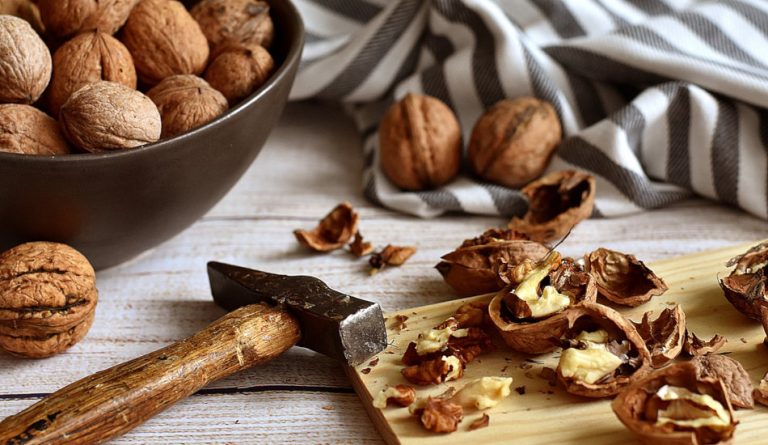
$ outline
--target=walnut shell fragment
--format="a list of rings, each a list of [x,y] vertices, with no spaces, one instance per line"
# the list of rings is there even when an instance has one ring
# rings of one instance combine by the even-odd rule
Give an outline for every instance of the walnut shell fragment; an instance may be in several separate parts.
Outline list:
[[[761,308],[768,307],[768,291],[766,293],[768,257],[768,243],[761,243],[749,249],[745,253],[730,260],[726,265],[729,267],[736,266],[730,274],[719,281],[726,298],[739,312],[756,321],[762,321]]]
[[[529,208],[522,218],[515,217],[509,222],[509,227],[527,234],[533,240],[546,243],[563,238],[576,224],[590,216],[593,210],[596,185],[594,177],[588,174],[569,170],[552,172],[529,184],[520,191],[529,199]]]
[[[313,250],[320,252],[326,252],[340,248],[347,244],[355,233],[357,232],[358,216],[357,212],[353,209],[350,203],[344,202],[337,206],[321,220],[317,226],[310,231],[299,229],[295,230],[294,234],[299,243]]]
[[[147,96],[154,102],[160,112],[162,123],[161,138],[167,138],[181,134],[201,126],[213,120],[224,113],[228,108],[227,101],[221,93],[213,88],[203,79],[193,75],[175,75],[164,79],[154,87],[147,92]]]
[[[741,408],[754,408],[753,387],[749,375],[739,362],[724,355],[707,355],[696,357],[690,362],[696,366],[697,372],[697,378],[712,378],[719,379],[723,384],[728,393],[729,400],[734,407]]]
[[[603,248],[599,248],[585,256],[587,269],[594,278],[598,290],[598,294],[615,303],[631,307],[635,307],[648,301],[654,296],[662,295],[668,288],[664,281],[635,256]]]
[[[504,268],[514,267],[526,260],[539,261],[548,254],[549,248],[540,243],[530,240],[525,234],[512,230],[490,229],[474,239],[465,240],[460,247],[442,257],[442,261],[435,266],[446,282],[461,296],[467,296],[476,295],[498,291],[509,283],[499,276],[499,272]]]
[[[52,61],[50,52],[44,42],[28,22],[20,18],[3,14],[0,18],[0,70],[0,103],[10,103],[31,104],[38,100],[48,85],[50,80],[52,69]]]
[[[349,245],[350,251],[354,256],[358,257],[362,257],[371,254],[375,248],[371,242],[365,241],[363,236],[358,230],[355,234],[353,241]]]
[[[266,49],[258,45],[229,44],[223,47],[215,53],[205,72],[205,79],[214,88],[221,92],[233,106],[265,84],[274,70],[274,60]]]
[[[38,0],[41,17],[47,31],[58,37],[66,37],[85,31],[97,30],[112,35],[125,23],[133,7],[137,4],[139,0]]]
[[[32,155],[59,155],[71,153],[71,148],[62,134],[57,121],[31,105],[13,104],[1,104],[0,109],[0,152],[5,152]]]
[[[66,350],[84,337],[92,325],[98,294],[95,285],[95,272],[86,258],[71,247],[62,244],[46,242],[33,242],[20,245],[0,254],[0,348],[14,355],[33,358],[47,357]]]
[[[686,340],[686,325],[685,314],[679,304],[673,307],[664,309],[654,321],[650,320],[650,312],[644,313],[641,323],[633,323],[638,332],[645,342],[648,349],[651,355],[652,363],[652,367],[657,368],[662,367],[675,358],[682,352],[683,346]]]
[[[391,244],[386,246],[379,252],[372,254],[369,260],[369,263],[371,267],[371,272],[374,273],[388,266],[401,266],[412,256],[417,252],[416,247],[410,246],[396,246]]]
[[[190,11],[195,20],[199,23],[212,48],[228,43],[239,43],[251,45],[260,45],[266,48],[270,46],[274,37],[274,25],[270,15],[269,3],[265,1],[253,0],[201,0]]]
[[[598,398],[614,396],[623,388],[647,374],[651,369],[651,357],[642,338],[637,332],[632,323],[616,311],[606,306],[590,302],[584,302],[565,311],[562,316],[567,320],[567,330],[561,343],[566,348],[562,351],[557,370],[558,379],[568,393],[585,397]]]
[[[540,354],[552,351],[559,345],[559,338],[568,330],[568,320],[564,314],[570,308],[585,302],[594,302],[596,298],[596,290],[592,278],[576,263],[570,258],[560,260],[559,255],[549,255],[547,261],[539,264],[521,284],[508,286],[495,294],[488,307],[489,318],[509,348],[523,353]],[[515,306],[525,312],[525,306],[531,307],[526,303],[524,307],[519,301],[520,286],[527,282],[527,289],[535,289],[536,295],[526,300],[530,301],[537,297],[541,303],[546,303],[545,291],[552,301],[562,301],[559,306],[548,305],[554,309],[551,314],[535,317],[531,310],[531,315],[515,314]],[[551,287],[556,293],[546,290]]]
[[[723,445],[731,443],[737,423],[724,385],[720,380],[708,377],[699,377],[694,363],[683,362],[658,370],[623,390],[612,402],[612,409],[620,421],[639,437],[642,443],[649,445],[693,445],[716,444]],[[700,423],[691,425],[690,420],[698,421]]]
[[[686,334],[682,353],[690,357],[696,357],[714,353],[718,351],[727,341],[727,339],[719,334],[715,334],[710,340],[706,341],[699,338],[696,334],[691,331],[686,331]]]

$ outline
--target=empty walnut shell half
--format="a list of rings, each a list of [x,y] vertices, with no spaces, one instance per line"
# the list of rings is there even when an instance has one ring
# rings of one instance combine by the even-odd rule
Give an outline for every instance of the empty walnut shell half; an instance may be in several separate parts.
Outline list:
[[[735,269],[726,277],[720,279],[720,285],[728,301],[739,311],[746,316],[757,321],[761,321],[761,307],[768,307],[768,295],[766,291],[768,256],[768,243],[762,243],[751,248],[745,253],[730,260],[726,265],[730,267],[736,265]]]
[[[540,243],[531,240],[524,234],[511,230],[490,229],[480,236],[466,241],[457,249],[443,256],[441,262],[435,266],[446,282],[461,296],[467,296],[476,295],[498,291],[507,284],[499,276],[499,266],[514,266],[526,260],[538,261],[544,258],[550,250]]]
[[[522,193],[529,199],[529,209],[522,218],[515,217],[509,222],[509,227],[525,233],[533,240],[545,243],[563,238],[576,224],[590,216],[593,210],[596,186],[594,177],[588,174],[569,170],[552,172],[522,188]]]
[[[561,344],[567,348],[562,352],[557,371],[558,379],[569,393],[586,397],[599,398],[613,396],[631,383],[647,374],[651,369],[651,357],[642,338],[638,333],[632,323],[615,310],[601,304],[585,302],[566,310],[563,315],[567,323],[567,328]],[[597,333],[604,337],[598,341],[592,336]]]
[[[345,202],[340,204],[324,217],[315,228],[310,231],[298,229],[294,231],[294,235],[301,244],[315,251],[325,252],[341,248],[348,243],[357,231],[358,215],[354,210],[350,204]]]
[[[638,435],[642,443],[649,445],[679,445],[730,444],[737,424],[733,414],[733,410],[723,383],[716,378],[700,377],[694,364],[689,362],[682,362],[658,370],[623,390],[612,402],[612,408],[619,420],[633,432]]]
[[[553,265],[546,277],[538,285],[537,293],[541,295],[548,286],[554,287],[558,294],[566,296],[569,301],[564,300],[556,312],[540,317],[526,316],[526,306],[530,309],[529,305],[520,302],[519,296],[515,294],[520,286],[511,285],[495,294],[489,305],[488,314],[495,327],[509,348],[521,352],[531,354],[540,354],[552,351],[559,345],[559,339],[568,329],[567,309],[586,302],[594,302],[596,298],[596,289],[590,276],[571,259],[566,258]]]
[[[71,247],[62,244],[46,242],[34,242],[20,245],[0,254],[0,348],[14,355],[33,358],[47,357],[63,351],[75,344],[85,336],[92,324],[98,295],[95,285],[95,272],[86,258]]]
[[[615,303],[632,307],[645,303],[655,296],[663,294],[668,288],[664,281],[635,256],[603,248],[600,248],[585,256],[586,265],[589,272],[595,279],[599,295]]]
[[[738,361],[724,355],[719,355],[711,354],[709,355],[695,357],[690,361],[696,366],[699,378],[706,377],[715,378],[721,380],[727,391],[729,399],[732,405],[737,408],[754,408],[753,386],[748,373]]]
[[[686,340],[686,323],[685,314],[679,304],[673,307],[664,309],[654,321],[650,320],[650,312],[644,313],[641,323],[633,323],[639,333],[645,342],[651,356],[653,368],[658,368],[663,366],[680,355]]]

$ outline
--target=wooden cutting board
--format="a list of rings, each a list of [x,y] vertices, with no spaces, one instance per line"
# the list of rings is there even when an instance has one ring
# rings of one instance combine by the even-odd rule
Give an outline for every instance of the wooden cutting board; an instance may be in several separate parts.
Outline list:
[[[417,397],[440,394],[450,386],[458,388],[471,379],[484,376],[514,377],[513,388],[525,386],[525,394],[514,392],[499,405],[486,411],[490,417],[490,427],[468,432],[469,424],[483,415],[481,411],[467,410],[457,431],[449,435],[434,434],[424,430],[406,408],[391,407],[381,410],[372,407],[372,396],[386,386],[407,383],[400,374],[402,367],[400,360],[409,342],[414,340],[421,331],[433,327],[448,317],[464,302],[483,299],[489,300],[489,296],[478,296],[387,314],[387,323],[390,346],[378,356],[378,363],[373,365],[366,363],[348,370],[354,386],[376,427],[388,444],[590,444],[635,444],[640,442],[617,420],[610,407],[610,401],[589,399],[569,395],[538,376],[540,369],[545,366],[556,368],[559,351],[541,356],[529,356],[512,352],[502,348],[469,364],[463,379],[432,387],[417,387]],[[741,315],[724,298],[716,278],[729,272],[724,264],[732,257],[745,251],[751,245],[742,245],[656,262],[649,265],[669,286],[668,292],[637,308],[619,310],[637,322],[645,311],[652,310],[656,313],[676,303],[681,305],[687,316],[688,327],[701,337],[709,339],[715,332],[726,336],[728,342],[720,352],[727,352],[744,366],[756,385],[768,368],[768,348],[762,344],[766,334],[760,325]],[[737,410],[736,444],[768,444],[768,408],[758,405],[754,410]],[[405,329],[397,330],[394,318],[398,315],[408,316]]]

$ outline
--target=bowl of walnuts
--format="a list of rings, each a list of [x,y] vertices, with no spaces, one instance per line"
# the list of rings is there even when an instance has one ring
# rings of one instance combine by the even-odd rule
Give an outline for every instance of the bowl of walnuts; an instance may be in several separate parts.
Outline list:
[[[303,47],[303,25],[296,9],[288,0],[208,0],[180,2],[175,0],[37,0],[13,0],[0,4],[0,251],[25,241],[43,240],[67,243],[85,254],[97,269],[117,265],[174,236],[202,216],[227,193],[254,160],[287,101]]]

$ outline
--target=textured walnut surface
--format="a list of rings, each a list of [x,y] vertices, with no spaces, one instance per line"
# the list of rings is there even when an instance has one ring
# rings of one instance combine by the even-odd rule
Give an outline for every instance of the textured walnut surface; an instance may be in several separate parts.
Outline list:
[[[265,1],[251,0],[201,0],[191,10],[192,15],[200,25],[212,47],[216,47],[222,44],[231,43],[241,43],[249,45],[259,45],[267,48],[271,45],[275,32],[273,23],[269,13],[269,3]]]
[[[248,45],[236,44],[227,46],[216,52],[206,70],[205,79],[226,97],[230,104],[235,104],[249,95],[266,82],[274,68],[274,62],[269,52],[261,46],[255,45]]]
[[[76,34],[83,31],[97,30],[113,35],[125,22],[131,10],[139,0],[39,0],[40,14],[47,31],[59,37],[64,37]]]
[[[160,113],[162,120],[162,129],[161,138],[172,137],[203,125],[211,121],[222,114],[228,109],[227,100],[220,92],[210,86],[205,80],[193,75],[177,75],[166,78],[147,92],[147,96],[154,102]]]
[[[41,155],[55,155],[66,154],[71,151],[69,145],[62,134],[58,123],[52,118],[36,108],[28,105],[13,104],[0,105],[0,151],[20,154]]]
[[[36,101],[46,88],[50,80],[52,65],[51,55],[46,45],[27,21],[13,16],[3,15],[0,19],[0,103],[19,103],[30,104]]]

